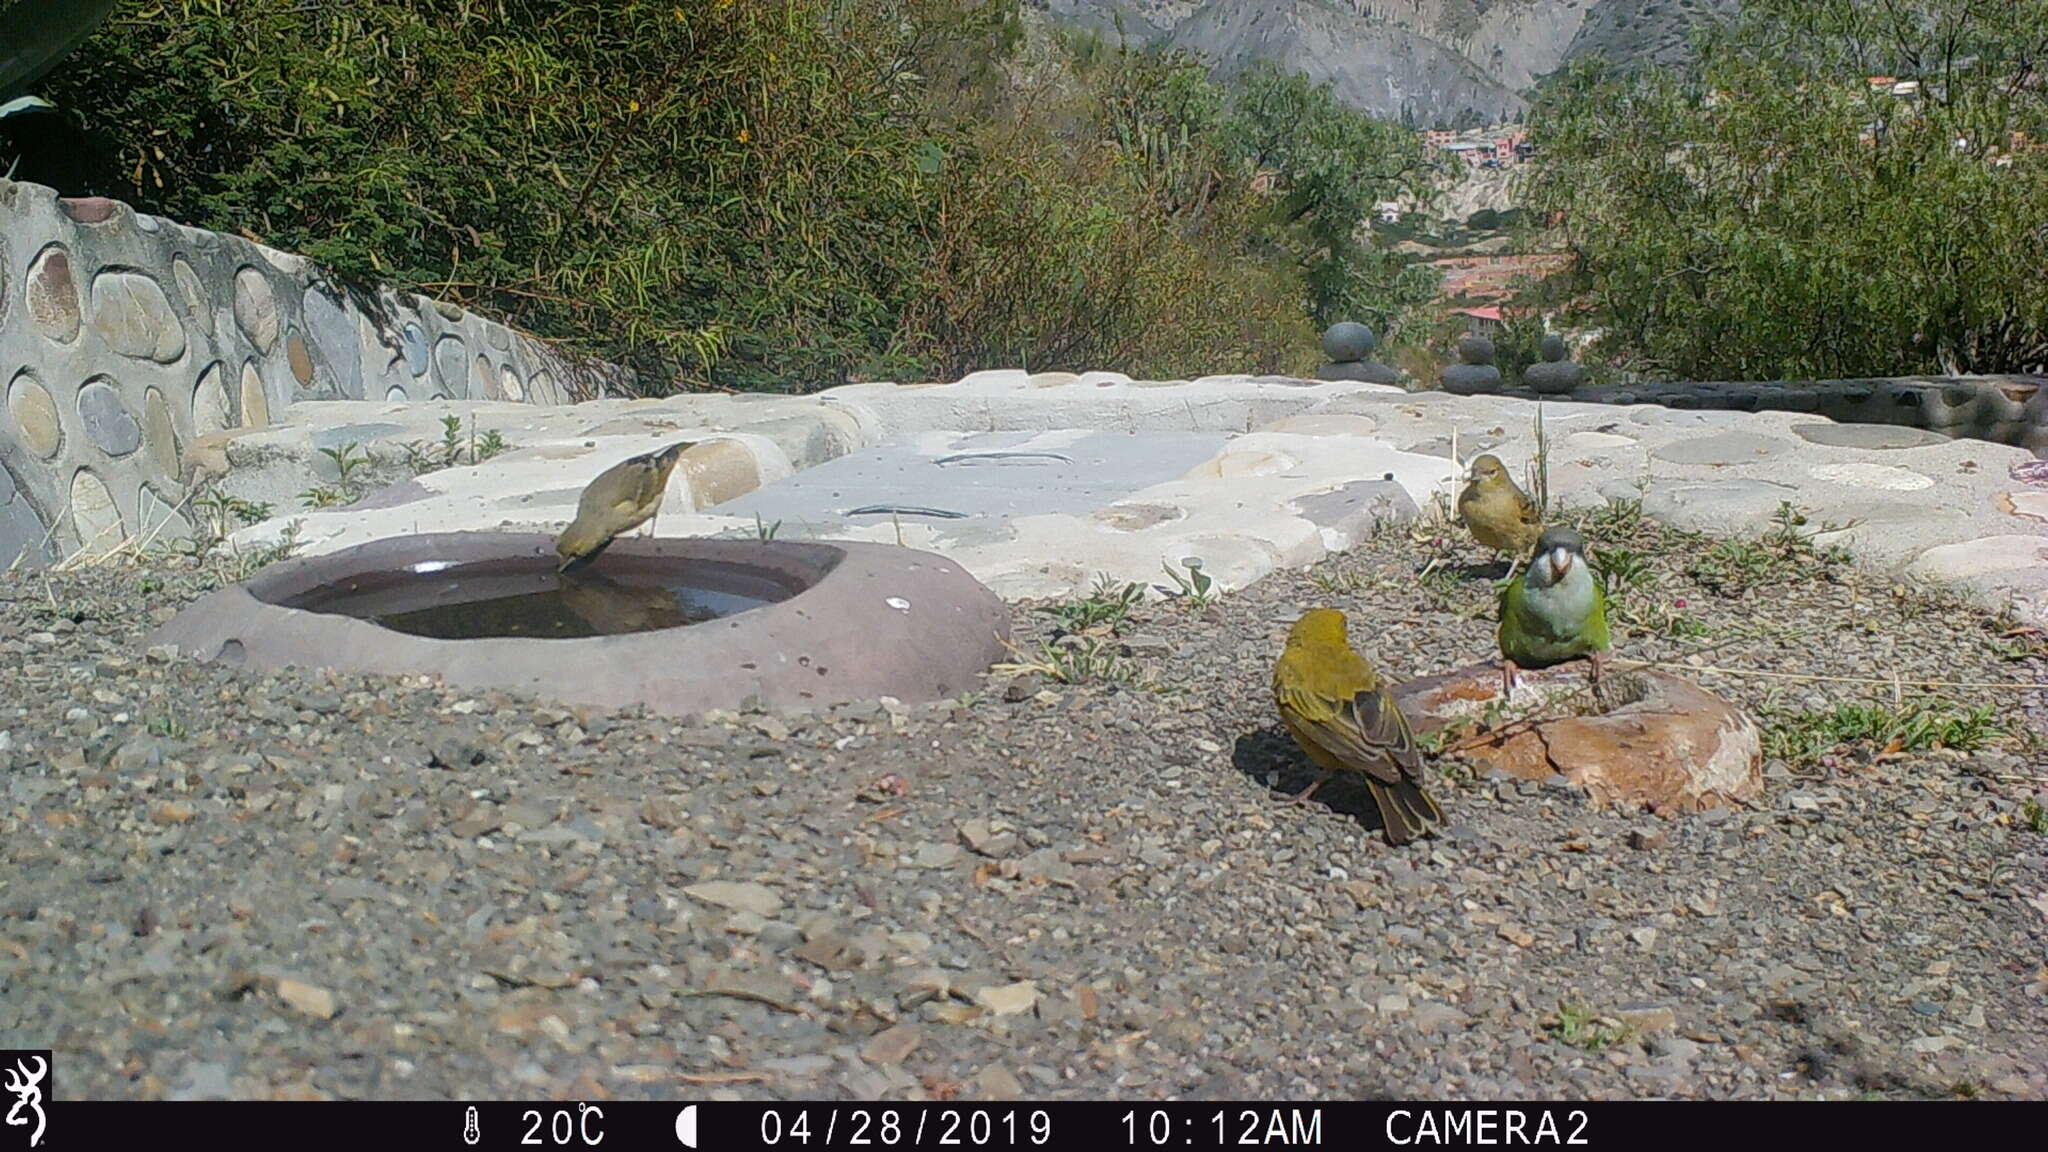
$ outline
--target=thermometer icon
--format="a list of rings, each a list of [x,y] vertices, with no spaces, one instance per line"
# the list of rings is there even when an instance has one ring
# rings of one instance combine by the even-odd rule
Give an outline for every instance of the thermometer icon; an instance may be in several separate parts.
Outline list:
[[[466,1108],[463,1136],[465,1143],[472,1146],[477,1144],[480,1138],[477,1108],[473,1105]]]

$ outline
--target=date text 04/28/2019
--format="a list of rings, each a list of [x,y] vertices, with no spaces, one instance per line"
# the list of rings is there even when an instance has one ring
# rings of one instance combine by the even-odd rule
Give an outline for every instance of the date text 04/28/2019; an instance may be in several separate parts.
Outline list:
[[[969,1108],[889,1108],[815,1109],[823,1115],[814,1120],[812,1108],[798,1108],[792,1112],[771,1107],[762,1113],[759,1138],[764,1146],[806,1146],[815,1141],[822,1146],[952,1147],[1045,1145],[1051,1138],[1051,1117],[1044,1110]]]

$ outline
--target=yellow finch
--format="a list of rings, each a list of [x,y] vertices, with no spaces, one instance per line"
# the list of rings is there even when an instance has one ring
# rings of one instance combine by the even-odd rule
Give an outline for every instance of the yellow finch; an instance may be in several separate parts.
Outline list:
[[[1459,516],[1482,546],[1508,555],[1510,578],[1521,560],[1528,556],[1542,530],[1541,513],[1529,496],[1516,484],[1501,461],[1490,453],[1472,460],[1468,482],[1459,495],[1457,506]]]
[[[595,559],[616,537],[652,520],[658,512],[670,476],[688,442],[681,442],[654,452],[630,458],[600,473],[582,493],[575,518],[559,536],[554,546],[561,558],[560,570],[566,571]]]
[[[1348,645],[1346,617],[1338,610],[1320,609],[1307,612],[1294,626],[1274,670],[1273,691],[1282,720],[1298,744],[1325,773],[1295,799],[1303,801],[1338,772],[1360,775],[1380,810],[1388,843],[1405,844],[1442,821],[1440,809],[1422,788],[1422,759],[1407,721],[1371,665]]]

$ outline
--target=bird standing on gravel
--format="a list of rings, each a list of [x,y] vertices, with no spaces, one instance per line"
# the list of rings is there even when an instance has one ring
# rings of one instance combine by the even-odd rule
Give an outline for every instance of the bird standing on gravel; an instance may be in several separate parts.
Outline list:
[[[1441,811],[1422,786],[1422,760],[1408,723],[1372,665],[1349,646],[1345,614],[1328,608],[1306,612],[1294,625],[1273,673],[1273,692],[1281,717],[1295,741],[1325,773],[1294,799],[1302,802],[1340,771],[1359,775],[1381,811],[1386,839],[1393,845],[1404,845],[1443,821]]]
[[[1472,460],[1469,479],[1457,501],[1458,514],[1480,544],[1509,557],[1508,577],[1512,578],[1519,563],[1529,554],[1542,530],[1541,512],[1532,499],[1516,484],[1499,458],[1485,453]]]
[[[1504,693],[1513,694],[1517,667],[1542,668],[1583,657],[1591,658],[1595,690],[1600,689],[1601,657],[1611,644],[1601,582],[1585,555],[1585,541],[1578,531],[1559,525],[1541,533],[1523,575],[1510,581],[1499,594],[1500,618],[1497,636],[1503,658]]]
[[[561,558],[560,570],[564,572],[592,561],[618,536],[654,519],[663,499],[667,482],[688,442],[680,442],[660,450],[627,459],[599,474],[582,493],[575,518],[556,540],[555,547]]]

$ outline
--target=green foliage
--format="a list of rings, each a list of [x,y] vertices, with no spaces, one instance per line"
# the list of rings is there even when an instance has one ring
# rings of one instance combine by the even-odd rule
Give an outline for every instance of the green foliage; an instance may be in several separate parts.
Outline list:
[[[350,504],[363,494],[363,484],[355,474],[370,461],[367,454],[360,451],[358,443],[350,442],[337,448],[329,447],[319,450],[336,466],[337,482],[332,486],[313,486],[303,491],[299,498],[308,507],[323,508]]]
[[[1162,568],[1174,586],[1170,589],[1161,587],[1161,591],[1193,612],[1203,611],[1213,602],[1215,594],[1213,579],[1203,569],[1203,564],[1199,557],[1187,557],[1180,562],[1184,572],[1163,563]]]
[[[91,181],[143,210],[308,254],[348,282],[388,280],[484,310],[565,347],[631,366],[650,393],[676,386],[806,391],[856,378],[936,376],[1003,364],[1162,376],[1221,371],[1302,371],[1314,361],[1314,323],[1339,314],[1391,327],[1429,292],[1428,274],[1357,240],[1374,200],[1419,187],[1427,162],[1413,137],[1345,109],[1304,81],[1255,73],[1234,101],[1188,59],[1026,34],[1015,0],[616,0],[299,3],[295,0],[156,0],[126,8],[50,78],[50,96],[84,113],[108,152]]]
[[[1843,702],[1823,712],[1791,712],[1768,717],[1762,738],[1765,755],[1784,760],[1796,770],[1815,767],[1823,756],[1844,751],[1873,755],[1885,752],[1921,752],[1937,747],[1971,752],[2006,736],[2010,730],[1993,705],[1962,707],[1938,698],[1917,698],[1896,706],[1870,702]]]
[[[1756,539],[1721,539],[1687,565],[1687,573],[1707,589],[1732,598],[1741,596],[1752,589],[1805,573],[1827,579],[1853,559],[1846,549],[1838,545],[1815,548],[1813,541],[1817,535],[1842,531],[1854,525],[1826,522],[1808,531],[1806,516],[1787,501],[1774,513],[1772,527]]]
[[[1843,0],[1752,0],[1734,29],[1706,37],[1696,82],[1663,71],[1623,77],[1592,63],[1577,64],[1543,90],[1530,117],[1537,162],[1525,171],[1521,193],[1536,220],[1562,215],[1561,238],[1577,258],[1574,284],[1591,322],[1606,329],[1597,353],[1620,368],[1687,379],[1828,378],[1942,372],[2020,372],[2048,365],[2048,153],[2023,146],[2048,138],[2048,90],[2040,82],[2041,28],[2048,27],[2048,1],[1907,0],[1882,6]],[[1902,98],[1865,83],[1870,74],[1918,80],[1918,98]]]
[[[1597,1053],[1627,1039],[1632,1035],[1630,1031],[1599,1015],[1582,1003],[1561,1004],[1548,1030],[1555,1039],[1562,1043]]]
[[[1043,606],[1038,611],[1056,619],[1066,632],[1077,633],[1101,626],[1113,628],[1122,622],[1143,599],[1144,587],[1137,583],[1118,583],[1106,573],[1098,573],[1089,596]]]
[[[1242,75],[1233,134],[1255,171],[1271,174],[1276,195],[1269,236],[1306,275],[1310,313],[1318,328],[1340,320],[1365,320],[1387,334],[1396,335],[1434,295],[1440,278],[1432,269],[1370,244],[1368,228],[1378,201],[1426,193],[1439,169],[1417,134],[1390,122],[1375,120],[1341,106],[1327,86],[1316,86],[1302,76],[1260,66]]]

